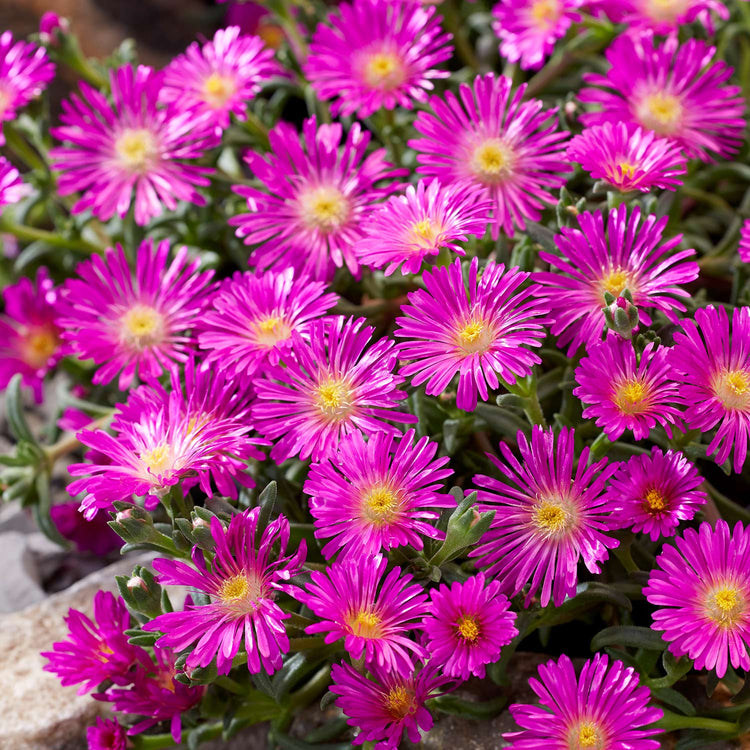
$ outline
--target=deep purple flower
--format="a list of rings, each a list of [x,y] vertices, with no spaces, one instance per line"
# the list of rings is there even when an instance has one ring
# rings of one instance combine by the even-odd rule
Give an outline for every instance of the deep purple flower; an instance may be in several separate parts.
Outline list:
[[[740,235],[740,239],[738,247],[738,253],[741,261],[745,263],[750,263],[750,219],[746,219],[741,226]]]
[[[103,719],[97,716],[95,725],[88,727],[86,731],[88,750],[127,750],[127,738],[125,730],[116,719]]]
[[[0,156],[0,207],[7,205],[11,205],[19,202],[29,195],[32,191],[32,187],[24,182],[18,170],[4,157]]]
[[[454,376],[458,374],[457,407],[469,411],[475,410],[478,396],[487,402],[490,389],[497,389],[501,383],[498,377],[510,382],[530,374],[532,367],[542,360],[528,347],[539,347],[546,334],[544,327],[547,305],[538,297],[536,286],[521,288],[531,274],[489,261],[478,279],[478,260],[475,256],[469,268],[468,295],[460,258],[449,267],[441,266],[423,274],[422,280],[426,288],[409,294],[409,304],[400,308],[406,317],[398,317],[395,337],[405,339],[398,347],[399,358],[408,363],[399,370],[404,376],[412,376],[412,385],[417,386],[426,382],[427,395],[439,395],[446,390]]]
[[[182,561],[158,558],[152,563],[161,584],[189,586],[212,596],[211,604],[188,606],[185,610],[160,615],[143,626],[145,630],[165,633],[156,643],[180,651],[195,645],[186,662],[186,668],[207,667],[215,658],[218,674],[228,674],[243,639],[250,673],[258,673],[263,669],[270,674],[282,666],[282,653],[288,652],[289,642],[283,623],[290,615],[284,612],[275,601],[278,592],[294,593],[288,579],[298,573],[304,561],[306,549],[304,539],[294,552],[287,553],[290,529],[288,520],[283,516],[276,518],[256,537],[260,507],[232,516],[228,529],[214,516],[209,529],[216,546],[214,558],[208,564],[202,550],[196,546],[192,552],[193,567]],[[277,543],[279,549],[272,555],[272,549]]]
[[[122,540],[108,525],[110,518],[108,514],[103,511],[96,514],[91,520],[87,520],[80,511],[79,504],[75,502],[68,502],[53,505],[50,509],[50,514],[52,521],[60,534],[65,538],[73,542],[78,552],[89,552],[97,556],[104,556],[118,547],[122,544]]]
[[[663,632],[662,638],[669,643],[669,650],[678,658],[686,654],[698,669],[714,669],[719,677],[724,677],[729,661],[735,669],[750,670],[750,531],[739,521],[731,534],[729,526],[724,520],[718,520],[714,529],[707,523],[701,524],[699,531],[686,529],[683,537],[676,537],[676,546],[665,545],[657,560],[644,593],[649,603],[655,606],[652,629]]]
[[[556,661],[552,660],[539,667],[539,679],[531,678],[528,683],[539,698],[539,705],[514,704],[509,707],[515,722],[522,727],[522,731],[503,734],[515,750],[547,750],[561,748],[573,750],[601,749],[658,750],[662,745],[658,739],[648,739],[662,730],[646,727],[663,717],[663,710],[648,705],[651,695],[648,687],[639,685],[638,671],[618,660],[609,663],[608,655],[597,654],[585,663],[577,679],[571,659],[564,654]]]
[[[501,586],[497,580],[485,584],[485,577],[482,572],[461,583],[443,584],[438,588],[430,591],[431,599],[430,614],[421,622],[427,638],[427,646],[432,662],[438,664],[445,675],[467,681],[472,674],[483,679],[485,675],[485,665],[496,662],[500,657],[502,647],[509,644],[518,633],[514,625],[516,613],[509,611],[510,603],[507,597],[500,592]]]
[[[162,77],[149,67],[126,65],[110,72],[112,103],[102,93],[82,81],[79,92],[63,102],[62,126],[51,129],[52,136],[67,144],[50,150],[54,168],[60,171],[58,190],[63,196],[78,192],[83,193],[73,206],[73,214],[90,209],[97,218],[106,221],[114,216],[125,217],[133,203],[135,223],[144,225],[167,209],[174,210],[179,200],[201,205],[207,201],[195,189],[210,184],[207,175],[213,170],[193,163],[216,144],[211,119],[193,109],[172,105],[164,107],[157,105]]]
[[[371,556],[385,549],[408,545],[417,550],[423,549],[422,535],[438,540],[444,536],[433,524],[440,515],[435,509],[455,506],[455,499],[443,491],[442,481],[453,472],[445,466],[449,457],[434,458],[439,445],[423,437],[414,444],[414,430],[398,438],[392,434],[377,432],[366,441],[360,432],[353,432],[342,440],[335,454],[311,466],[303,491],[310,496],[310,512],[314,520],[316,538],[330,539],[321,551],[327,559],[340,550],[343,556]]]
[[[417,152],[418,172],[447,184],[455,184],[461,189],[479,189],[493,204],[493,237],[497,238],[500,228],[512,236],[514,228],[525,229],[525,219],[539,221],[543,207],[558,200],[551,192],[565,183],[571,165],[565,160],[564,145],[569,133],[559,131],[554,110],[543,110],[543,103],[537,99],[524,101],[525,83],[512,93],[510,78],[491,74],[476,77],[472,87],[465,83],[460,85],[458,97],[448,90],[443,97],[430,97],[432,113],[418,112],[414,127],[423,137],[408,141]]]
[[[617,464],[608,466],[606,457],[587,466],[590,448],[585,447],[576,461],[574,446],[574,430],[565,428],[556,436],[553,430],[534,426],[530,443],[520,430],[517,437],[520,461],[505,443],[499,444],[503,459],[487,454],[498,471],[500,478],[476,475],[473,482],[479,487],[477,511],[496,511],[490,528],[471,555],[486,572],[500,581],[504,592],[514,597],[530,582],[525,601],[527,607],[541,586],[540,605],[545,606],[552,600],[556,606],[575,593],[578,563],[581,558],[590,572],[600,573],[599,563],[608,557],[608,549],[618,546],[618,541],[607,535],[609,511],[604,493],[606,483],[617,468]]]

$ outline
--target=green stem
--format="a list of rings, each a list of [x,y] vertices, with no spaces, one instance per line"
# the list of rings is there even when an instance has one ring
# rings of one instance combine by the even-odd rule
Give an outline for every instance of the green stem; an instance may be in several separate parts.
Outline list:
[[[529,422],[533,425],[539,425],[546,428],[547,424],[539,400],[536,388],[524,399],[525,403],[523,408]]]
[[[633,559],[630,545],[623,544],[613,549],[613,553],[623,566],[628,573],[639,572],[639,568]]]
[[[330,667],[326,663],[315,674],[301,689],[289,696],[289,709],[301,708],[308,705],[327,687],[331,680],[330,673]]]
[[[139,735],[129,738],[133,750],[159,750],[162,748],[172,747],[177,744],[172,737],[170,733],[150,735]],[[218,722],[210,725],[205,725],[206,728],[201,732],[200,737],[201,741],[204,741],[217,738],[221,736],[223,729],[223,722]]]
[[[75,251],[89,255],[103,253],[101,248],[83,239],[69,239],[52,232],[14,223],[5,213],[0,216],[0,232],[11,234],[19,239],[29,242],[39,241],[44,242],[52,246]]]
[[[738,729],[737,724],[732,722],[704,717],[679,715],[665,709],[663,718],[656,722],[653,726],[657,727],[666,731],[672,731],[682,729],[701,729],[728,734],[736,734]]]
[[[308,637],[293,638],[289,640],[290,648],[290,652],[295,652],[314,649],[326,646],[323,635],[320,636]]]
[[[34,148],[30,145],[10,122],[6,122],[3,127],[3,131],[8,148],[12,151],[32,169],[45,172],[49,171],[47,165]]]
[[[57,442],[45,449],[46,456],[50,467],[62,456],[77,448],[81,444],[77,437],[77,433],[70,432],[63,435]],[[83,429],[90,430],[103,429],[107,427],[113,416],[114,410],[110,410],[107,414],[92,422]]]
[[[243,125],[247,131],[253,135],[255,135],[262,141],[264,149],[268,150],[270,148],[269,133],[268,129],[254,113],[248,109],[246,113],[246,119],[243,123]]]
[[[289,38],[294,54],[300,58],[300,62],[304,62],[307,58],[308,54],[308,48],[306,40],[301,35],[297,27],[297,22],[289,0],[280,0],[280,10],[278,17],[283,29]]]
[[[464,64],[470,68],[475,72],[479,72],[480,68],[480,64],[469,41],[458,9],[454,0],[450,0],[441,6],[445,28],[452,34],[454,43],[459,56]]]

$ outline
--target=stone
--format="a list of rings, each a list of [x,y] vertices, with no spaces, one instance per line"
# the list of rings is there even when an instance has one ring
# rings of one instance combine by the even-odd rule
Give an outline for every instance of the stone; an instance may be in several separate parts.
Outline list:
[[[39,602],[45,598],[45,593],[40,584],[37,568],[33,552],[28,543],[28,536],[17,531],[7,531],[0,534],[0,569],[6,573],[0,577],[0,613],[8,613],[17,611]]]
[[[106,706],[87,695],[78,696],[75,687],[62,687],[56,676],[42,670],[46,661],[39,652],[51,649],[53,642],[63,640],[68,632],[63,618],[71,607],[91,614],[93,596],[98,589],[115,590],[114,575],[128,575],[136,564],[147,565],[154,555],[148,553],[120,561],[96,572],[63,591],[20,611],[0,616],[0,673],[3,677],[3,689],[0,693],[0,750],[85,750],[85,728],[106,712]]]

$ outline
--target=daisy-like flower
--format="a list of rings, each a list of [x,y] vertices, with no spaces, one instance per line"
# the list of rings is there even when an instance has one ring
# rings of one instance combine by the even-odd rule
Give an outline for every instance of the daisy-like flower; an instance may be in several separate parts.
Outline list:
[[[714,33],[713,13],[723,20],[729,19],[729,9],[718,0],[606,0],[597,4],[614,23],[626,23],[628,28],[635,31],[650,30],[659,35],[666,35],[678,31],[680,26],[698,21],[703,25],[710,34]]]
[[[333,115],[356,115],[361,118],[369,116],[380,108],[393,109],[398,106],[412,110],[413,100],[425,102],[428,92],[434,88],[433,80],[448,77],[450,72],[434,69],[452,57],[451,35],[441,31],[440,18],[433,7],[424,7],[408,0],[354,0],[351,4],[343,3],[328,18],[329,25],[320,23],[313,36],[307,61],[302,69],[321,100],[332,100],[331,111]]]
[[[491,74],[476,77],[473,87],[461,83],[458,97],[450,91],[442,98],[435,96],[430,98],[431,113],[419,111],[413,127],[424,137],[409,141],[409,145],[417,151],[418,172],[438,179],[445,184],[455,184],[462,190],[478,188],[493,205],[493,238],[497,238],[500,228],[512,236],[514,225],[523,230],[525,218],[538,222],[543,206],[555,204],[558,199],[550,192],[565,184],[570,166],[565,157],[565,142],[569,134],[558,129],[554,110],[543,110],[543,103],[535,98],[524,102],[525,84],[512,93],[510,78]]]
[[[114,436],[102,430],[83,429],[77,435],[80,442],[93,450],[87,457],[91,462],[70,465],[70,476],[81,477],[67,486],[71,495],[86,492],[80,506],[85,518],[92,519],[100,508],[110,509],[114,501],[132,502],[132,495],[146,498],[146,509],[153,509],[170,488],[179,484],[186,490],[197,484],[203,492],[212,497],[214,484],[221,495],[237,497],[237,483],[252,487],[253,481],[246,471],[248,459],[260,460],[265,456],[256,446],[265,442],[249,436],[249,395],[244,385],[240,388],[223,373],[216,373],[208,366],[197,369],[190,362],[185,370],[185,385],[181,385],[179,373],[173,373],[169,393],[157,383],[134,390],[125,404],[119,405],[111,426],[118,433]]]
[[[40,95],[54,75],[55,67],[48,57],[44,49],[32,43],[15,40],[11,31],[5,31],[0,36],[0,122],[14,120],[18,110]],[[6,143],[0,126],[0,147]]]
[[[662,746],[658,739],[650,739],[662,730],[648,727],[663,716],[663,710],[648,705],[651,695],[649,687],[639,685],[638,672],[617,659],[610,664],[608,656],[597,654],[585,663],[578,678],[569,656],[563,654],[557,661],[552,660],[539,667],[539,679],[531,678],[528,683],[539,699],[539,705],[515,704],[510,706],[511,715],[523,731],[503,734],[504,739],[510,742],[510,747],[520,750],[545,750],[552,747],[568,750],[623,748],[630,750],[657,750]]]
[[[716,49],[699,40],[691,39],[680,46],[677,35],[670,35],[661,46],[655,46],[651,34],[633,35],[619,35],[607,51],[606,57],[611,66],[607,74],[587,73],[583,76],[584,81],[600,88],[583,88],[579,94],[580,101],[599,105],[601,110],[582,114],[581,121],[586,125],[598,125],[607,122],[636,124],[678,144],[687,157],[711,161],[716,157],[726,158],[735,153],[741,144],[745,122],[743,117],[744,101],[739,87],[725,85],[733,70],[722,61],[712,62]]]
[[[306,633],[326,633],[325,642],[332,643],[343,638],[345,648],[353,660],[360,659],[364,656],[366,664],[371,667],[375,665],[383,670],[405,673],[413,669],[413,656],[424,660],[428,655],[427,651],[408,636],[408,631],[420,629],[419,621],[427,613],[427,597],[422,586],[412,582],[412,576],[395,567],[386,575],[387,559],[380,555],[363,555],[331,563],[324,573],[312,571],[310,584],[295,594],[296,598],[312,610],[322,621],[306,627]]]
[[[155,646],[154,651],[155,660],[149,659],[149,666],[139,666],[133,676],[133,685],[128,688],[111,688],[95,697],[113,704],[114,710],[127,714],[134,714],[147,717],[127,730],[127,735],[131,736],[142,732],[163,721],[169,722],[172,738],[177,745],[182,741],[182,716],[200,703],[206,689],[203,685],[190,687],[174,679],[176,672],[175,660],[177,656],[171,650]]]
[[[654,188],[673,190],[683,182],[678,176],[686,173],[686,162],[679,146],[668,139],[659,137],[653,132],[632,124],[606,122],[600,126],[585,128],[582,134],[574,137],[568,146],[567,157],[573,162],[577,163],[596,180],[603,180],[623,193],[632,190],[648,192]]]
[[[7,286],[2,293],[6,313],[0,316],[0,389],[6,388],[13,376],[20,372],[23,384],[32,389],[37,402],[41,404],[43,379],[61,356],[61,331],[58,319],[59,297],[45,267],[40,267],[35,282],[23,277],[15,284]]]
[[[261,89],[263,82],[274,76],[283,74],[283,70],[275,60],[273,50],[266,47],[262,39],[256,36],[243,36],[238,26],[231,26],[217,31],[212,39],[201,45],[194,41],[182,55],[175,58],[164,70],[163,84],[159,94],[160,101],[179,105],[211,116],[219,133],[230,125],[230,113],[240,120],[245,120],[247,115],[247,102],[256,96]]]
[[[371,556],[385,549],[407,545],[417,550],[423,549],[422,536],[439,539],[444,536],[432,523],[440,517],[435,508],[453,507],[456,503],[452,496],[442,491],[442,481],[453,472],[446,467],[449,457],[434,458],[439,445],[424,437],[413,445],[414,431],[410,430],[398,439],[392,434],[378,432],[366,441],[361,433],[353,432],[342,441],[335,455],[311,466],[303,491],[310,496],[310,512],[314,520],[316,538],[330,540],[321,551],[327,559],[340,550],[343,556]]]
[[[80,83],[80,93],[63,102],[62,126],[51,129],[52,135],[65,144],[50,151],[54,168],[60,171],[58,190],[63,196],[78,192],[83,193],[73,206],[73,214],[89,209],[98,218],[105,221],[115,216],[124,217],[134,203],[134,217],[137,224],[144,225],[167,209],[175,210],[178,199],[203,206],[206,199],[197,192],[196,186],[208,186],[211,169],[191,163],[216,144],[211,118],[176,104],[165,107],[157,105],[162,77],[149,67],[127,65],[110,72],[112,104],[102,93],[85,83]]]
[[[671,438],[672,426],[681,424],[681,412],[678,408],[678,385],[671,377],[668,348],[655,348],[653,343],[647,344],[640,356],[636,356],[632,343],[615,335],[610,335],[601,343],[591,347],[575,371],[576,388],[572,392],[584,403],[583,418],[596,418],[596,425],[602,428],[611,442],[617,440],[625,430],[632,430],[635,440],[646,439],[658,422]]]
[[[697,511],[706,502],[707,494],[698,488],[703,481],[695,467],[681,452],[669,450],[664,454],[658,447],[653,447],[650,454],[632,456],[627,462],[622,464],[610,482],[605,496],[612,509],[611,525],[630,528],[635,532],[648,534],[654,542],[661,537],[673,536],[680,522],[692,519]]]
[[[208,566],[202,550],[196,546],[192,552],[193,567],[183,561],[161,558],[154,559],[153,565],[161,584],[188,586],[207,594],[213,599],[208,605],[190,605],[184,611],[162,614],[143,626],[145,630],[165,633],[156,643],[180,651],[195,645],[186,662],[187,670],[208,666],[215,658],[218,674],[227,674],[239,649],[243,634],[249,672],[255,674],[264,669],[269,675],[281,667],[283,654],[290,648],[283,621],[291,616],[284,612],[275,601],[277,592],[294,593],[288,580],[299,572],[305,558],[305,541],[301,541],[296,551],[287,553],[290,532],[289,521],[283,516],[277,517],[256,537],[260,507],[233,516],[227,529],[215,516],[211,520],[210,529],[215,545],[215,556]],[[273,546],[278,544],[278,550],[272,555]]]
[[[95,725],[88,727],[86,731],[88,750],[127,750],[127,736],[125,730],[116,719],[103,719],[97,716]]]
[[[503,479],[480,475],[473,477],[479,488],[477,510],[496,511],[491,527],[471,554],[486,571],[501,582],[503,592],[514,597],[530,582],[525,602],[527,607],[541,586],[541,606],[547,606],[551,599],[556,607],[575,593],[578,563],[581,558],[591,573],[601,572],[598,563],[608,558],[608,549],[618,546],[618,541],[607,536],[609,511],[604,493],[606,483],[617,468],[616,464],[608,466],[606,457],[588,466],[589,448],[585,448],[575,462],[574,430],[563,428],[557,437],[553,430],[534,426],[530,443],[520,430],[517,439],[521,462],[504,442],[500,444],[502,459],[487,454]]]
[[[431,600],[430,614],[421,623],[427,637],[427,648],[433,661],[440,665],[442,672],[447,676],[467,680],[472,674],[482,679],[485,675],[485,665],[498,661],[503,646],[508,645],[519,632],[514,625],[516,613],[509,611],[510,603],[507,597],[500,592],[501,584],[496,580],[485,585],[485,574],[479,573],[463,583],[455,582],[450,586],[444,584],[430,592]]]
[[[314,116],[303,123],[301,136],[291,124],[281,122],[270,131],[269,137],[272,153],[266,156],[251,152],[244,157],[252,173],[265,186],[263,190],[247,186],[237,186],[233,189],[247,200],[249,212],[231,218],[229,223],[238,227],[237,236],[245,239],[245,244],[258,245],[251,253],[250,264],[262,270],[274,265],[281,267],[292,266],[317,278],[329,277],[334,268],[345,265],[355,275],[359,268],[354,246],[361,236],[361,223],[371,214],[376,204],[401,187],[393,179],[407,174],[407,170],[395,169],[387,162],[385,148],[365,154],[372,135],[363,131],[358,123],[352,125],[342,146],[343,129],[339,123],[318,125]]]
[[[581,230],[563,227],[555,242],[562,255],[540,251],[540,259],[548,263],[554,270],[550,272],[536,272],[533,277],[545,287],[543,295],[548,301],[554,322],[551,327],[552,334],[558,336],[558,347],[568,346],[568,354],[572,355],[581,346],[600,341],[606,322],[602,308],[606,305],[605,292],[619,298],[625,289],[629,290],[643,322],[648,326],[653,321],[645,308],[653,308],[661,312],[674,324],[677,320],[676,311],[684,312],[686,308],[677,298],[687,298],[690,294],[678,285],[692,282],[699,275],[699,267],[692,259],[695,250],[687,249],[672,253],[683,237],[679,235],[662,242],[667,217],[658,218],[654,215],[641,216],[641,209],[637,205],[628,216],[628,207],[624,204],[610,211],[605,224],[602,212],[582,213],[577,219]]]
[[[32,190],[30,185],[24,183],[18,170],[4,157],[0,156],[0,207],[17,203],[30,194]]]
[[[70,609],[65,619],[69,632],[68,639],[53,644],[52,651],[40,653],[48,662],[43,669],[56,675],[63,686],[81,685],[77,693],[81,695],[93,691],[102,681],[110,680],[119,685],[126,685],[132,681],[134,667],[139,664],[145,665],[151,662],[148,653],[141,648],[130,644],[124,631],[130,627],[130,615],[122,599],[104,591],[98,591],[94,597],[94,621],[79,610]]]
[[[325,315],[338,299],[337,294],[325,294],[325,284],[302,277],[296,277],[292,267],[277,272],[245,273],[236,272],[231,278],[225,280],[211,299],[210,309],[202,315],[197,325],[199,346],[207,352],[207,361],[229,372],[234,377],[253,375],[263,364],[278,365],[281,356],[287,355],[291,347],[292,331],[304,335],[312,320]]]
[[[427,700],[443,693],[448,678],[438,676],[434,669],[427,668],[404,675],[397,672],[372,668],[373,679],[369,679],[359,673],[347,663],[332,664],[331,675],[333,682],[329,690],[338,696],[336,704],[348,718],[347,724],[360,729],[352,744],[360,745],[366,742],[375,742],[374,750],[395,750],[399,747],[404,731],[411,742],[419,742],[420,730],[427,733],[433,726],[432,716],[424,705]]]
[[[459,374],[456,406],[467,411],[475,410],[478,394],[485,402],[489,397],[489,389],[497,389],[501,378],[509,382],[527,375],[541,359],[527,347],[539,347],[545,335],[544,325],[547,306],[535,293],[536,287],[521,288],[531,274],[489,261],[478,280],[478,260],[475,256],[469,268],[468,290],[459,258],[449,267],[438,267],[423,275],[424,289],[409,294],[409,304],[400,308],[405,317],[398,318],[394,337],[407,339],[398,346],[399,358],[409,363],[400,370],[403,375],[412,377],[412,385],[417,386],[426,382],[427,395],[438,395],[445,391],[454,376]]]
[[[750,531],[739,521],[732,532],[725,520],[718,520],[714,529],[707,523],[701,524],[699,531],[686,529],[683,537],[676,537],[676,546],[665,545],[643,591],[648,601],[657,608],[653,615],[652,630],[663,631],[662,638],[669,643],[669,651],[679,658],[687,653],[697,669],[714,669],[719,677],[725,676],[728,662],[735,668],[750,669]]]
[[[719,426],[708,447],[708,454],[716,452],[716,461],[721,464],[727,460],[734,449],[733,459],[734,471],[740,473],[744,464],[750,439],[750,307],[738,307],[733,310],[731,325],[725,308],[710,306],[696,311],[694,318],[681,320],[683,331],[675,333],[670,359],[674,379],[679,383],[679,398],[685,409],[684,417],[688,428],[707,432]]]
[[[149,238],[138,249],[134,272],[130,267],[122,247],[108,248],[104,258],[95,256],[76,267],[78,278],[69,279],[63,286],[59,324],[64,328],[63,338],[80,359],[92,359],[99,367],[92,378],[95,384],[108,383],[119,374],[118,387],[125,391],[136,376],[144,380],[161,375],[165,369],[171,371],[187,360],[194,344],[186,332],[191,329],[208,302],[209,283],[214,271],[198,272],[200,259],[189,261],[186,247],[181,248],[168,265],[169,241],[165,240],[156,245]]]
[[[253,381],[257,396],[253,405],[252,418],[260,435],[275,441],[271,454],[272,459],[278,463],[295,456],[316,461],[332,456],[342,439],[351,432],[360,431],[370,436],[378,432],[395,434],[400,431],[383,420],[411,423],[418,421],[413,415],[392,410],[407,394],[397,388],[404,380],[393,372],[396,362],[393,339],[382,338],[368,348],[374,329],[363,325],[365,320],[335,316],[312,322],[305,337],[293,331],[292,338],[292,355],[281,365],[268,369],[265,377]]]
[[[750,263],[750,219],[748,219],[743,222],[740,232],[740,239],[738,247],[738,253],[741,261],[745,263]]]
[[[572,23],[580,21],[581,17],[577,10],[582,0],[501,0],[493,9],[493,31],[501,39],[500,54],[510,62],[520,62],[520,67],[525,70],[541,68],[546,59],[552,52],[557,41],[566,34]]]
[[[466,242],[469,235],[483,236],[487,227],[492,204],[480,195],[452,186],[445,186],[436,180],[427,183],[421,179],[416,186],[408,185],[405,195],[393,196],[362,225],[363,236],[355,246],[360,262],[372,268],[385,268],[384,276],[390,276],[400,265],[402,275],[419,272],[425,257],[438,255],[444,247],[462,256],[466,253],[457,242]]]

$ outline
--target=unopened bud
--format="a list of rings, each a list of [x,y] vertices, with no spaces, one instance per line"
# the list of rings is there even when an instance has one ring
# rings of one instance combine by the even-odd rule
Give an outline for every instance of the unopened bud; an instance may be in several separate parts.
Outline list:
[[[56,13],[50,11],[43,14],[40,20],[39,29],[40,40],[46,45],[55,46],[58,44],[57,33],[64,34],[69,31],[69,21],[65,18],[60,16]]]
[[[126,584],[127,588],[131,591],[138,588],[144,591],[148,591],[148,586],[146,582],[141,576],[133,575],[128,579]]]
[[[637,328],[639,321],[638,309],[633,302],[629,291],[625,290],[622,295],[615,299],[611,294],[605,292],[605,300],[608,304],[603,309],[604,316],[608,327],[623,338],[628,340],[632,339],[633,331]]]

